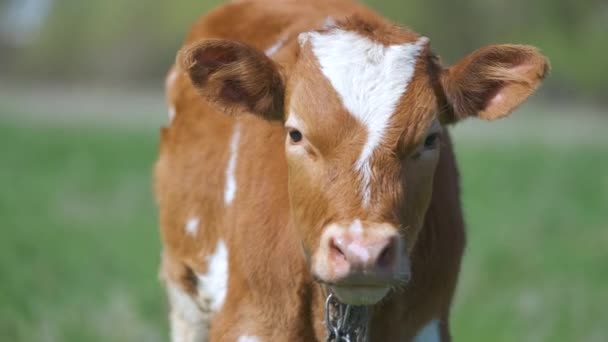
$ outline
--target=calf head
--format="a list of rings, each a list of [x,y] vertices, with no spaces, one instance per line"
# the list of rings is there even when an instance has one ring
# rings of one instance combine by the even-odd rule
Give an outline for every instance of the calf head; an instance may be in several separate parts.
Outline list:
[[[470,116],[491,120],[506,116],[536,89],[548,70],[548,62],[534,47],[519,45],[493,45],[480,49],[448,68],[443,68],[430,50],[428,39],[385,23],[368,23],[352,18],[331,28],[300,34],[297,61],[285,72],[263,53],[242,43],[223,40],[204,40],[180,51],[179,63],[201,94],[229,112],[248,112],[272,121],[281,121],[285,128],[285,151],[288,163],[292,216],[313,274],[317,280],[328,285],[343,302],[354,304],[374,304],[383,298],[392,287],[405,283],[410,277],[409,255],[414,247],[431,199],[434,173],[439,159],[443,126]]]

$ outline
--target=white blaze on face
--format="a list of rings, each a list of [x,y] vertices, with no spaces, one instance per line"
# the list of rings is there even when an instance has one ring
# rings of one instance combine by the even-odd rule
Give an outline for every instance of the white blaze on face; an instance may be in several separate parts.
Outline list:
[[[243,336],[239,336],[239,339],[238,337],[237,342],[261,342],[261,340],[257,337],[256,336],[242,335]]]
[[[199,296],[206,300],[210,301],[210,308],[213,312],[217,312],[222,306],[226,295],[228,283],[228,250],[223,240],[219,240],[214,253],[207,257],[208,266],[208,270],[206,274],[198,275],[198,292]]]
[[[236,193],[237,187],[236,178],[235,174],[237,163],[238,149],[240,138],[240,124],[237,122],[234,127],[233,135],[232,135],[230,143],[230,156],[226,170],[226,181],[224,195],[224,201],[226,205],[230,205],[234,199]]]
[[[368,205],[371,194],[371,170],[370,161],[374,151],[381,141],[389,121],[414,74],[416,62],[420,52],[428,42],[428,38],[420,38],[417,42],[388,46],[373,41],[354,32],[336,29],[324,33],[312,32],[300,37],[302,43],[310,39],[313,51],[319,62],[322,72],[332,85],[340,97],[345,107],[367,130],[367,140],[355,165],[356,171],[361,172],[363,204]]]

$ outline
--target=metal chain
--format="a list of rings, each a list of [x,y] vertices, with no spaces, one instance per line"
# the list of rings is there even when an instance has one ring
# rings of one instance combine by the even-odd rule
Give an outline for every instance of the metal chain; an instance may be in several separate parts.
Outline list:
[[[366,306],[354,306],[347,304],[341,303],[333,294],[329,293],[325,302],[325,323],[328,333],[326,342],[365,342],[367,338],[368,311]]]

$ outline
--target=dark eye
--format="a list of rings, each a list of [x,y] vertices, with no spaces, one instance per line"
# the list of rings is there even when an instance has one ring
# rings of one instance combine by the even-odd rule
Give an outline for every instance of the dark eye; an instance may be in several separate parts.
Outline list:
[[[290,138],[293,143],[298,143],[303,140],[303,136],[301,132],[295,129],[291,129],[288,134],[289,134]]]
[[[427,149],[433,149],[437,147],[439,142],[439,133],[432,133],[427,136],[424,141],[424,148]]]

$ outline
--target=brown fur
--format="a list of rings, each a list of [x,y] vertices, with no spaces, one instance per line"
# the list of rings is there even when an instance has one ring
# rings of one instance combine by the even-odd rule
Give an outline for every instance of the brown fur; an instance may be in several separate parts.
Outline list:
[[[458,172],[448,132],[443,131],[438,160],[418,161],[412,156],[436,118],[447,124],[473,114],[488,119],[505,116],[532,93],[549,68],[545,59],[532,47],[499,44],[479,50],[445,71],[427,46],[420,56],[414,77],[390,122],[390,127],[372,162],[374,191],[370,208],[362,209],[360,193],[354,188],[360,177],[352,168],[366,138],[366,129],[349,114],[306,45],[300,50],[296,34],[322,28],[325,17],[333,16],[341,26],[385,45],[417,41],[418,35],[395,26],[368,9],[345,0],[273,1],[238,1],[217,8],[196,23],[178,57],[177,78],[167,89],[168,100],[178,113],[169,127],[162,129],[160,153],[155,170],[155,188],[160,210],[160,221],[164,251],[161,273],[164,280],[197,297],[195,274],[207,272],[206,256],[213,252],[219,238],[224,240],[229,251],[229,290],[222,309],[212,317],[210,341],[234,341],[242,334],[258,336],[262,341],[323,341],[326,333],[322,323],[325,288],[312,279],[309,262],[325,223],[358,218],[369,221],[390,223],[400,227],[412,265],[412,280],[407,285],[397,284],[394,292],[372,308],[371,341],[410,341],[431,319],[440,319],[442,341],[449,341],[449,313],[465,242],[464,227],[459,197]],[[283,121],[292,109],[303,118],[309,160],[286,155]],[[241,132],[236,177],[238,189],[233,204],[225,207],[223,195],[232,134],[237,123]],[[188,236],[182,227],[192,215],[202,218],[197,236]],[[282,48],[270,58],[262,52],[280,39],[286,40]]]
[[[217,100],[223,103],[223,111],[232,112],[239,110],[259,113],[264,117],[270,120],[282,119],[283,99],[283,81],[274,64],[259,51],[241,43],[217,39],[209,39],[188,47],[180,52],[178,60],[181,70],[187,71],[194,86],[199,89],[204,97],[211,101]],[[250,73],[254,70],[255,74]]]
[[[471,115],[476,115],[484,119],[494,119],[504,117],[527,99],[536,89],[549,70],[549,63],[534,47],[519,45],[493,45],[477,50],[453,67],[447,70],[442,76],[442,82],[453,110],[448,120],[453,122]],[[505,99],[494,103],[490,102],[500,91]]]

